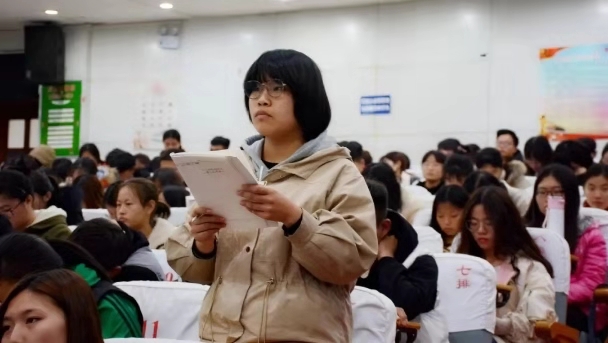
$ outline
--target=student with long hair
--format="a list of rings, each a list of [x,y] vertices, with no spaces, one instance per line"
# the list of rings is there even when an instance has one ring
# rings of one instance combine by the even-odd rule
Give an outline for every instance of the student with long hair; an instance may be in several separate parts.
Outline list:
[[[454,238],[460,231],[460,222],[463,210],[469,198],[469,194],[460,185],[443,186],[437,193],[433,204],[431,221],[430,226],[434,229],[441,235],[444,245],[444,251],[448,252]]]
[[[243,229],[227,227],[225,219],[216,214],[223,209],[199,207],[194,210],[194,219],[172,236],[167,245],[168,261],[184,280],[212,284],[201,310],[200,338],[206,340],[252,342],[256,341],[281,342],[305,341],[332,343],[352,341],[351,286],[374,262],[377,252],[374,205],[364,179],[350,159],[350,153],[326,135],[331,119],[331,110],[319,67],[307,56],[294,50],[275,50],[263,53],[245,75],[243,100],[248,111],[247,116],[259,135],[247,139],[242,151],[249,162],[244,165],[266,185],[244,185],[239,193],[242,206],[258,217],[280,224],[271,227]]]
[[[109,212],[110,218],[116,220],[117,218],[116,210],[118,194],[121,186],[123,182],[121,181],[116,181],[108,186],[104,194],[103,201],[103,207]]]
[[[405,153],[398,151],[392,151],[387,154],[379,160],[389,165],[393,169],[395,174],[398,181],[401,185],[406,186],[410,185],[418,181],[417,177],[407,172],[410,167],[410,159]]]
[[[423,173],[424,181],[417,182],[419,186],[426,188],[431,194],[435,195],[438,191],[443,185],[444,171],[443,169],[446,158],[443,154],[438,151],[429,151],[423,156],[422,161],[422,169]]]
[[[526,143],[524,147],[524,155],[525,163],[534,171],[534,175],[538,175],[539,172],[545,167],[550,164],[553,158],[553,149],[550,144],[546,137],[542,136],[536,136],[529,139]]]
[[[458,185],[462,186],[465,180],[470,174],[474,172],[474,166],[472,161],[467,156],[459,154],[453,154],[447,158],[444,164],[444,177],[445,185]]]
[[[607,270],[606,261],[606,243],[598,226],[591,217],[581,216],[579,212],[580,206],[580,198],[577,178],[572,169],[562,165],[554,164],[543,169],[537,178],[534,188],[534,199],[525,217],[528,226],[535,227],[542,227],[547,213],[549,195],[563,197],[565,201],[564,220],[564,237],[570,248],[570,253],[579,259],[571,275],[568,297],[568,312],[567,324],[581,331],[587,332],[587,318],[590,305],[595,289],[605,282]],[[607,315],[604,308],[598,307],[596,326],[598,330],[608,322]]]
[[[595,164],[589,168],[587,172],[584,184],[584,190],[586,199],[583,205],[585,207],[590,207],[604,210],[608,210],[608,166],[601,164]]]
[[[142,233],[148,240],[152,249],[158,249],[163,248],[168,237],[173,233],[175,226],[166,220],[170,215],[170,208],[165,204],[159,201],[158,191],[152,182],[148,180],[135,178],[125,182],[120,185],[116,206],[116,210],[117,220],[125,224],[132,229]]]
[[[64,269],[57,269],[28,276],[21,280],[6,298],[0,309],[0,317],[3,321],[1,336],[2,342],[53,343],[103,343],[102,333],[99,315],[92,291],[85,281],[75,273]]]
[[[555,307],[555,292],[552,279],[553,271],[552,266],[541,254],[540,250],[528,232],[515,205],[505,190],[494,186],[487,186],[479,189],[472,195],[463,212],[461,230],[461,241],[457,252],[485,259],[496,268],[497,283],[510,285],[514,287],[507,305],[497,309],[497,318],[495,330],[495,340],[500,343],[505,342],[519,343],[526,342],[536,342],[534,335],[534,321],[556,321]]]
[[[587,169],[593,165],[593,159],[589,150],[585,145],[578,141],[570,140],[560,142],[556,147],[553,156],[553,162],[559,164],[570,167],[576,176],[579,185],[582,186],[584,182]]]
[[[79,151],[79,158],[87,158],[95,162],[96,165],[99,166],[103,164],[103,162],[101,159],[99,150],[97,146],[93,143],[86,143],[81,146],[81,147]]]
[[[181,143],[181,135],[178,130],[173,129],[169,129],[163,133],[162,139],[164,147],[164,150],[173,149],[183,149]]]
[[[102,185],[97,176],[93,175],[83,175],[74,180],[74,184],[81,189],[83,195],[82,208],[89,209],[96,209],[103,208],[103,189]]]

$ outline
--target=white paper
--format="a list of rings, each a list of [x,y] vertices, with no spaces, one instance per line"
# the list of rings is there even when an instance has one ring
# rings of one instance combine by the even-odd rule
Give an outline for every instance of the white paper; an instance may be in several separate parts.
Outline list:
[[[216,214],[225,218],[227,223],[227,228],[242,229],[253,229],[277,226],[277,223],[265,220],[252,213],[240,204],[241,198],[237,193],[243,184],[259,184],[251,172],[243,163],[244,159],[237,155],[242,152],[216,151],[218,152],[194,153],[178,153],[171,156],[184,180],[188,186],[198,205],[209,208]]]

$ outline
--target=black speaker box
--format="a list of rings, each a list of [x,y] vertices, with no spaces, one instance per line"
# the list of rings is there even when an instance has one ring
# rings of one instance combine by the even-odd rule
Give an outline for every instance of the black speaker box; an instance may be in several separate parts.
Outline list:
[[[61,26],[54,24],[33,24],[25,27],[25,44],[26,66],[26,78],[32,82],[38,84],[62,84],[65,80],[65,42],[63,30]]]

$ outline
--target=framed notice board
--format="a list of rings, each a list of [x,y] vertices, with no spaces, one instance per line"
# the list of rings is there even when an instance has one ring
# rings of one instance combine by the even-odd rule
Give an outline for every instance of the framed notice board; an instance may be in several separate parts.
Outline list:
[[[40,143],[48,145],[55,149],[57,156],[74,156],[78,155],[80,140],[80,128],[81,100],[82,88],[81,81],[68,81],[61,85],[43,86],[40,87],[40,110],[39,114],[40,124]]]

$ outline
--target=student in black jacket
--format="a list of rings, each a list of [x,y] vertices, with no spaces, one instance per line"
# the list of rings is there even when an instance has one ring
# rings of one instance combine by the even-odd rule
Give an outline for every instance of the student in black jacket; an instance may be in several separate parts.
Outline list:
[[[387,209],[388,195],[385,187],[376,181],[366,180],[372,196],[376,212],[377,232],[379,244],[377,261],[373,264],[367,275],[360,277],[356,285],[379,291],[392,300],[396,307],[404,309],[408,319],[414,319],[422,313],[428,312],[434,309],[437,295],[438,267],[433,257],[429,255],[423,255],[416,258],[409,268],[404,267],[403,263],[419,244],[417,234],[413,227],[398,213]]]

